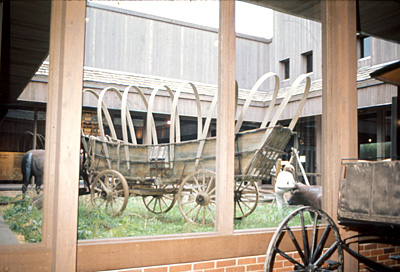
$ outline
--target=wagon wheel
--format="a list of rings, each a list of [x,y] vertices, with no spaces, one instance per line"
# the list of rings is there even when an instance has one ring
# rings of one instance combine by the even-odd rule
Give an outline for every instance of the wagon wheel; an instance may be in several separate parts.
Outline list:
[[[98,174],[94,180],[91,187],[91,199],[93,204],[97,207],[101,208],[105,207],[108,213],[109,213],[113,216],[117,216],[121,214],[127,206],[129,194],[129,190],[127,182],[123,175],[117,171],[113,170],[106,170]]]
[[[157,189],[157,191],[160,191],[154,194],[141,197],[144,203],[144,204],[148,210],[156,214],[165,213],[172,209],[176,201],[176,185],[172,184],[168,184],[166,185],[155,185],[153,189]]]
[[[181,213],[188,222],[205,225],[206,224],[215,224],[215,176],[216,176],[214,172],[206,169],[201,169],[186,177],[181,184],[178,193],[178,206]]]
[[[283,260],[287,260],[293,264],[293,271],[343,271],[343,252],[341,240],[339,232],[334,222],[325,212],[309,207],[302,207],[289,214],[279,226],[275,232],[270,242],[266,255],[264,267],[264,272],[272,272],[277,255],[278,253]],[[282,240],[286,240],[286,244],[292,243],[295,247],[300,258],[296,259],[279,248]],[[290,221],[300,219],[302,232],[302,241],[297,241],[290,227]],[[327,240],[330,231],[334,232],[335,241],[327,250],[323,250]],[[319,216],[327,224],[322,235],[318,235],[318,221]],[[312,226],[306,226],[304,222],[304,216],[306,212],[309,212],[314,221]],[[308,237],[311,230],[311,242]],[[285,243],[281,243],[283,248]]]
[[[235,204],[234,209],[234,219],[241,219],[246,217],[254,211],[258,203],[259,195],[259,191],[256,182],[252,181],[236,181],[235,184],[234,200]]]

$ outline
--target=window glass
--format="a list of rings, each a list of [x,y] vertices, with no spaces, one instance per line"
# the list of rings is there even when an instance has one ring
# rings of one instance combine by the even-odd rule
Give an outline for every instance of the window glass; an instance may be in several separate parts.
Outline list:
[[[215,231],[216,141],[215,133],[216,109],[213,99],[217,94],[218,62],[218,32],[190,24],[131,10],[129,2],[118,4],[105,5],[101,2],[88,2],[85,47],[85,75],[90,76],[94,83],[84,82],[88,89],[83,95],[84,113],[82,122],[84,130],[83,147],[86,158],[83,169],[88,175],[90,186],[79,198],[78,239],[127,237],[187,233],[210,232]],[[178,12],[172,2],[159,5]],[[105,105],[98,109],[99,99]],[[192,85],[188,81],[197,82]]]
[[[369,37],[364,37],[362,41],[363,41],[363,53],[362,57],[366,57],[371,56],[371,38]]]
[[[0,186],[2,189],[0,191],[0,220],[4,220],[7,225],[2,231],[0,238],[0,245],[8,244],[29,243],[36,243],[41,242],[42,236],[42,223],[43,189],[45,185],[43,181],[45,138],[45,109],[24,107],[19,109],[9,109],[0,126]],[[23,180],[24,174],[27,178],[30,172],[33,178]]]
[[[357,40],[357,54],[359,59],[364,58],[371,56],[371,37],[366,36],[358,35]]]
[[[313,72],[313,56],[312,51],[304,54],[303,55],[304,59],[305,57],[306,69],[306,73],[310,73]]]
[[[358,119],[358,132],[359,154],[360,159],[372,160],[389,158],[391,145],[390,129],[391,113],[388,106],[380,106],[382,107],[377,107],[359,110]]]
[[[279,173],[285,168],[285,166],[290,164],[294,166],[293,179],[296,182],[306,183],[305,178],[312,185],[317,185],[318,170],[316,167],[317,163],[316,140],[316,124],[315,117],[310,117],[306,118],[301,118],[298,122],[294,130],[296,132],[290,139],[279,158]],[[276,199],[276,164],[275,164],[268,178],[262,179],[256,183],[258,194],[258,202],[253,211],[247,218],[235,218],[235,229],[248,229],[270,227],[277,227],[282,220],[291,212],[299,207],[295,205],[292,206],[284,204],[280,207]],[[246,191],[249,195],[241,194],[243,203],[242,206],[248,209],[249,207],[254,208],[250,205],[256,194],[250,195],[252,190],[251,185],[247,185]],[[285,200],[289,200],[291,196],[290,189],[282,195]],[[291,120],[283,120],[278,123],[283,126],[288,126]],[[298,159],[296,158],[292,148],[298,151]],[[305,172],[305,176],[301,173],[300,163]],[[235,196],[238,199],[239,190]],[[244,199],[248,200],[245,203]]]
[[[290,64],[289,59],[286,59],[281,61],[282,71],[283,71],[284,79],[289,79],[290,77]]]

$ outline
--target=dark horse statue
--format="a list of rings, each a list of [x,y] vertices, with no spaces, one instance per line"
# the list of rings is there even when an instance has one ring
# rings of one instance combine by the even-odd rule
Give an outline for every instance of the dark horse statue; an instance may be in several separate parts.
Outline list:
[[[22,191],[24,195],[27,190],[28,185],[33,175],[35,178],[36,187],[36,191],[39,195],[40,189],[41,184],[42,186],[43,180],[43,175],[45,152],[45,150],[30,150],[23,156],[21,166],[21,171],[23,176],[23,180]]]
[[[36,187],[35,188],[37,193],[39,194],[41,186],[43,182],[44,164],[45,154],[45,150],[30,150],[23,155],[21,166],[21,170],[23,177],[23,184],[21,189],[24,195],[26,191],[32,177],[34,176],[35,178]],[[80,175],[84,181],[84,186],[83,190],[80,190],[80,194],[85,194],[90,192],[90,183],[91,177],[85,170],[83,166],[86,160],[86,153],[82,152],[80,155]]]

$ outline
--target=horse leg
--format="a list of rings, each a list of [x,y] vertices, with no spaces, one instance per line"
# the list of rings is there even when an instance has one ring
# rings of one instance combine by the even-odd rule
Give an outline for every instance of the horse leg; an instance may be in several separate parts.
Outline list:
[[[31,174],[32,158],[32,154],[30,153],[28,153],[23,156],[23,157],[21,165],[21,171],[23,175],[23,184],[21,189],[23,194],[25,194],[27,190],[28,185],[31,178]]]
[[[21,189],[23,194],[25,195],[26,191],[27,191],[27,187],[24,181],[24,184],[23,184]]]
[[[40,188],[43,182],[43,176],[37,176],[35,177],[36,185],[35,189],[38,195],[40,192]]]

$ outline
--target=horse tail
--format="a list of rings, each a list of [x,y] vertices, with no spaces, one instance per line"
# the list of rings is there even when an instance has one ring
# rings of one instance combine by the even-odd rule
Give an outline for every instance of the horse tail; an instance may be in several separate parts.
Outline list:
[[[30,180],[32,168],[32,154],[30,151],[23,156],[21,166],[21,171],[23,175],[23,180],[22,191],[24,195],[27,190],[27,188]]]

